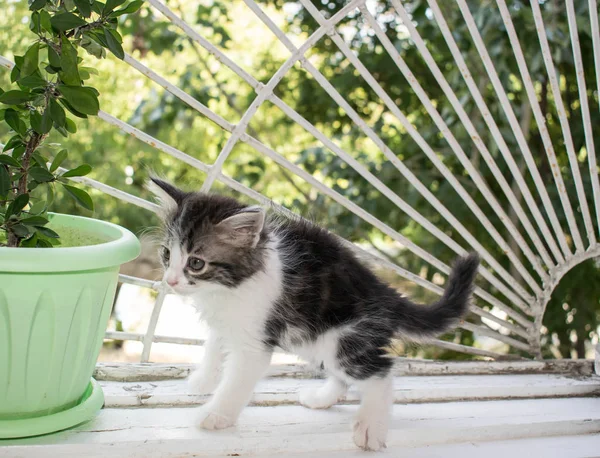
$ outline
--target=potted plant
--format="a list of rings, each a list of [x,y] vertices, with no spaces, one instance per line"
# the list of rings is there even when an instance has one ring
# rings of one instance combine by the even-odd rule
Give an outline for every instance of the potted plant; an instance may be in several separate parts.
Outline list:
[[[86,163],[66,170],[60,167],[67,158],[67,150],[60,150],[54,154],[46,140],[53,129],[64,136],[77,132],[73,119],[96,115],[99,110],[98,91],[85,83],[96,70],[82,65],[81,49],[98,58],[105,57],[106,49],[123,59],[122,39],[117,30],[118,17],[138,10],[143,1],[109,0],[105,3],[93,0],[29,0],[31,15],[30,28],[36,39],[23,56],[15,56],[10,88],[0,89],[0,118],[14,133],[0,153],[0,439],[38,435],[67,428],[90,419],[103,405],[103,393],[91,377],[101,347],[117,284],[120,265],[134,259],[139,253],[139,242],[130,232],[116,225],[88,218],[49,213],[57,185],[86,209],[93,210],[92,200],[86,192],[69,183],[69,178],[86,175],[92,170]]]

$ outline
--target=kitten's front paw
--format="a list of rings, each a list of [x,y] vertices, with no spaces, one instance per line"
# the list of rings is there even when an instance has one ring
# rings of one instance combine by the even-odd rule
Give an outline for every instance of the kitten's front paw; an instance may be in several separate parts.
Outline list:
[[[188,380],[188,388],[191,393],[198,394],[211,394],[216,388],[218,384],[218,374],[212,373],[204,369],[200,368],[193,372],[190,376]]]
[[[313,409],[328,409],[333,405],[339,400],[337,398],[333,399],[331,395],[327,396],[328,393],[324,393],[323,387],[308,387],[302,388],[299,392],[299,400],[300,404],[308,408]]]
[[[212,407],[208,404],[199,408],[198,409],[195,422],[198,428],[209,430],[216,430],[228,428],[234,425],[235,419],[225,414],[220,412],[216,409],[210,408]]]
[[[386,448],[387,429],[387,423],[373,419],[359,419],[353,424],[353,439],[355,444],[360,448],[366,451],[377,451]]]

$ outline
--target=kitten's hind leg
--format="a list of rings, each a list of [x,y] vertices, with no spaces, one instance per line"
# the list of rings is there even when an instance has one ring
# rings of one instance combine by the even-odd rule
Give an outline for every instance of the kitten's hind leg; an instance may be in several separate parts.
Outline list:
[[[357,383],[357,385],[362,395],[361,405],[353,427],[353,438],[356,445],[365,450],[371,450],[376,451],[386,447],[386,439],[389,426],[390,412],[393,398],[392,387],[392,377],[390,373],[383,377],[373,377]]]
[[[338,402],[340,398],[346,394],[348,387],[346,383],[337,377],[331,375],[327,380],[325,384],[317,387],[307,387],[300,390],[299,395],[299,402],[304,406],[313,409],[326,409]]]

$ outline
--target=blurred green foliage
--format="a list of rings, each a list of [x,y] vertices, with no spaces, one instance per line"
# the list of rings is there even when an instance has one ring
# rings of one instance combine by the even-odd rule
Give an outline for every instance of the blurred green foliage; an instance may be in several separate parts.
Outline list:
[[[125,50],[231,123],[236,125],[257,95],[253,88],[146,4],[138,13],[121,21]],[[230,135],[123,62],[109,58],[96,66],[104,79],[98,85],[102,109],[205,163],[212,163]],[[421,227],[306,131],[268,101],[260,106],[247,132],[445,262],[451,262],[456,254]],[[458,195],[368,85],[350,65],[327,34],[306,55],[395,153],[508,271],[516,275],[506,257]],[[381,252],[404,267],[437,282],[436,270],[330,199],[322,195],[245,144],[237,142],[223,172],[285,206],[314,219],[344,237]],[[296,62],[275,89],[274,93],[365,166],[391,189],[444,232],[467,248],[466,242],[386,159],[383,155],[301,65]],[[91,177],[144,198],[151,198],[142,186],[151,169],[189,189],[200,188],[204,174],[120,131],[101,120],[92,118],[67,145],[95,168]],[[291,54],[240,0],[229,2],[218,0],[201,3],[168,0],[167,5],[260,82],[267,83]],[[350,13],[337,29],[354,52],[512,246],[515,246],[503,225],[481,195],[397,67],[359,14]],[[545,354],[583,357],[581,342],[595,339],[600,317],[600,270],[594,260],[577,268],[561,284],[548,307],[544,324],[547,328]],[[511,47],[494,0],[468,0],[468,4],[525,135],[564,230],[568,228],[537,127],[531,113]],[[369,1],[369,9],[419,81],[466,153],[477,167],[505,209],[511,211],[503,193],[444,94],[386,0]],[[566,15],[563,1],[548,0],[540,2],[565,103],[590,207],[594,208],[577,86]],[[528,1],[508,0],[508,5],[537,91],[581,233],[586,238],[561,130],[540,51],[539,44]],[[451,56],[426,1],[408,0],[403,2],[430,50],[509,183],[514,181]],[[438,2],[481,92],[518,164],[523,165],[523,157],[472,41],[460,11],[454,2]],[[260,4],[298,47],[319,26],[295,0],[263,0]],[[10,57],[27,47],[25,1],[2,0],[6,14],[0,18],[0,54]],[[587,0],[574,0],[593,126],[600,123]],[[137,231],[156,224],[156,219],[148,212],[93,191],[97,217],[116,222]],[[319,0],[312,3],[329,17],[347,3],[342,0]],[[402,287],[419,300],[430,300],[435,296],[402,282]],[[464,332],[448,336],[449,340],[470,345],[473,341],[472,333]],[[427,350],[424,357],[465,357],[451,352]],[[82,212],[65,200],[60,200],[59,211]],[[509,300],[482,282],[483,286],[507,304]],[[535,189],[528,173],[523,173],[531,190]],[[594,129],[595,145],[599,145],[600,130]],[[217,184],[216,191],[232,192]],[[561,304],[570,300],[567,311]]]

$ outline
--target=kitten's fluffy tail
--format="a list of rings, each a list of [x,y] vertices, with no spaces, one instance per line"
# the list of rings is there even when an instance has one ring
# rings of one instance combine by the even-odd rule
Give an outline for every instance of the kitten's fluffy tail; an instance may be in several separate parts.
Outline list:
[[[441,299],[430,306],[415,304],[403,297],[401,305],[398,309],[398,331],[403,335],[410,338],[431,338],[441,334],[453,327],[467,313],[473,288],[473,283],[479,264],[479,257],[473,253],[456,260],[447,282],[447,286]]]

